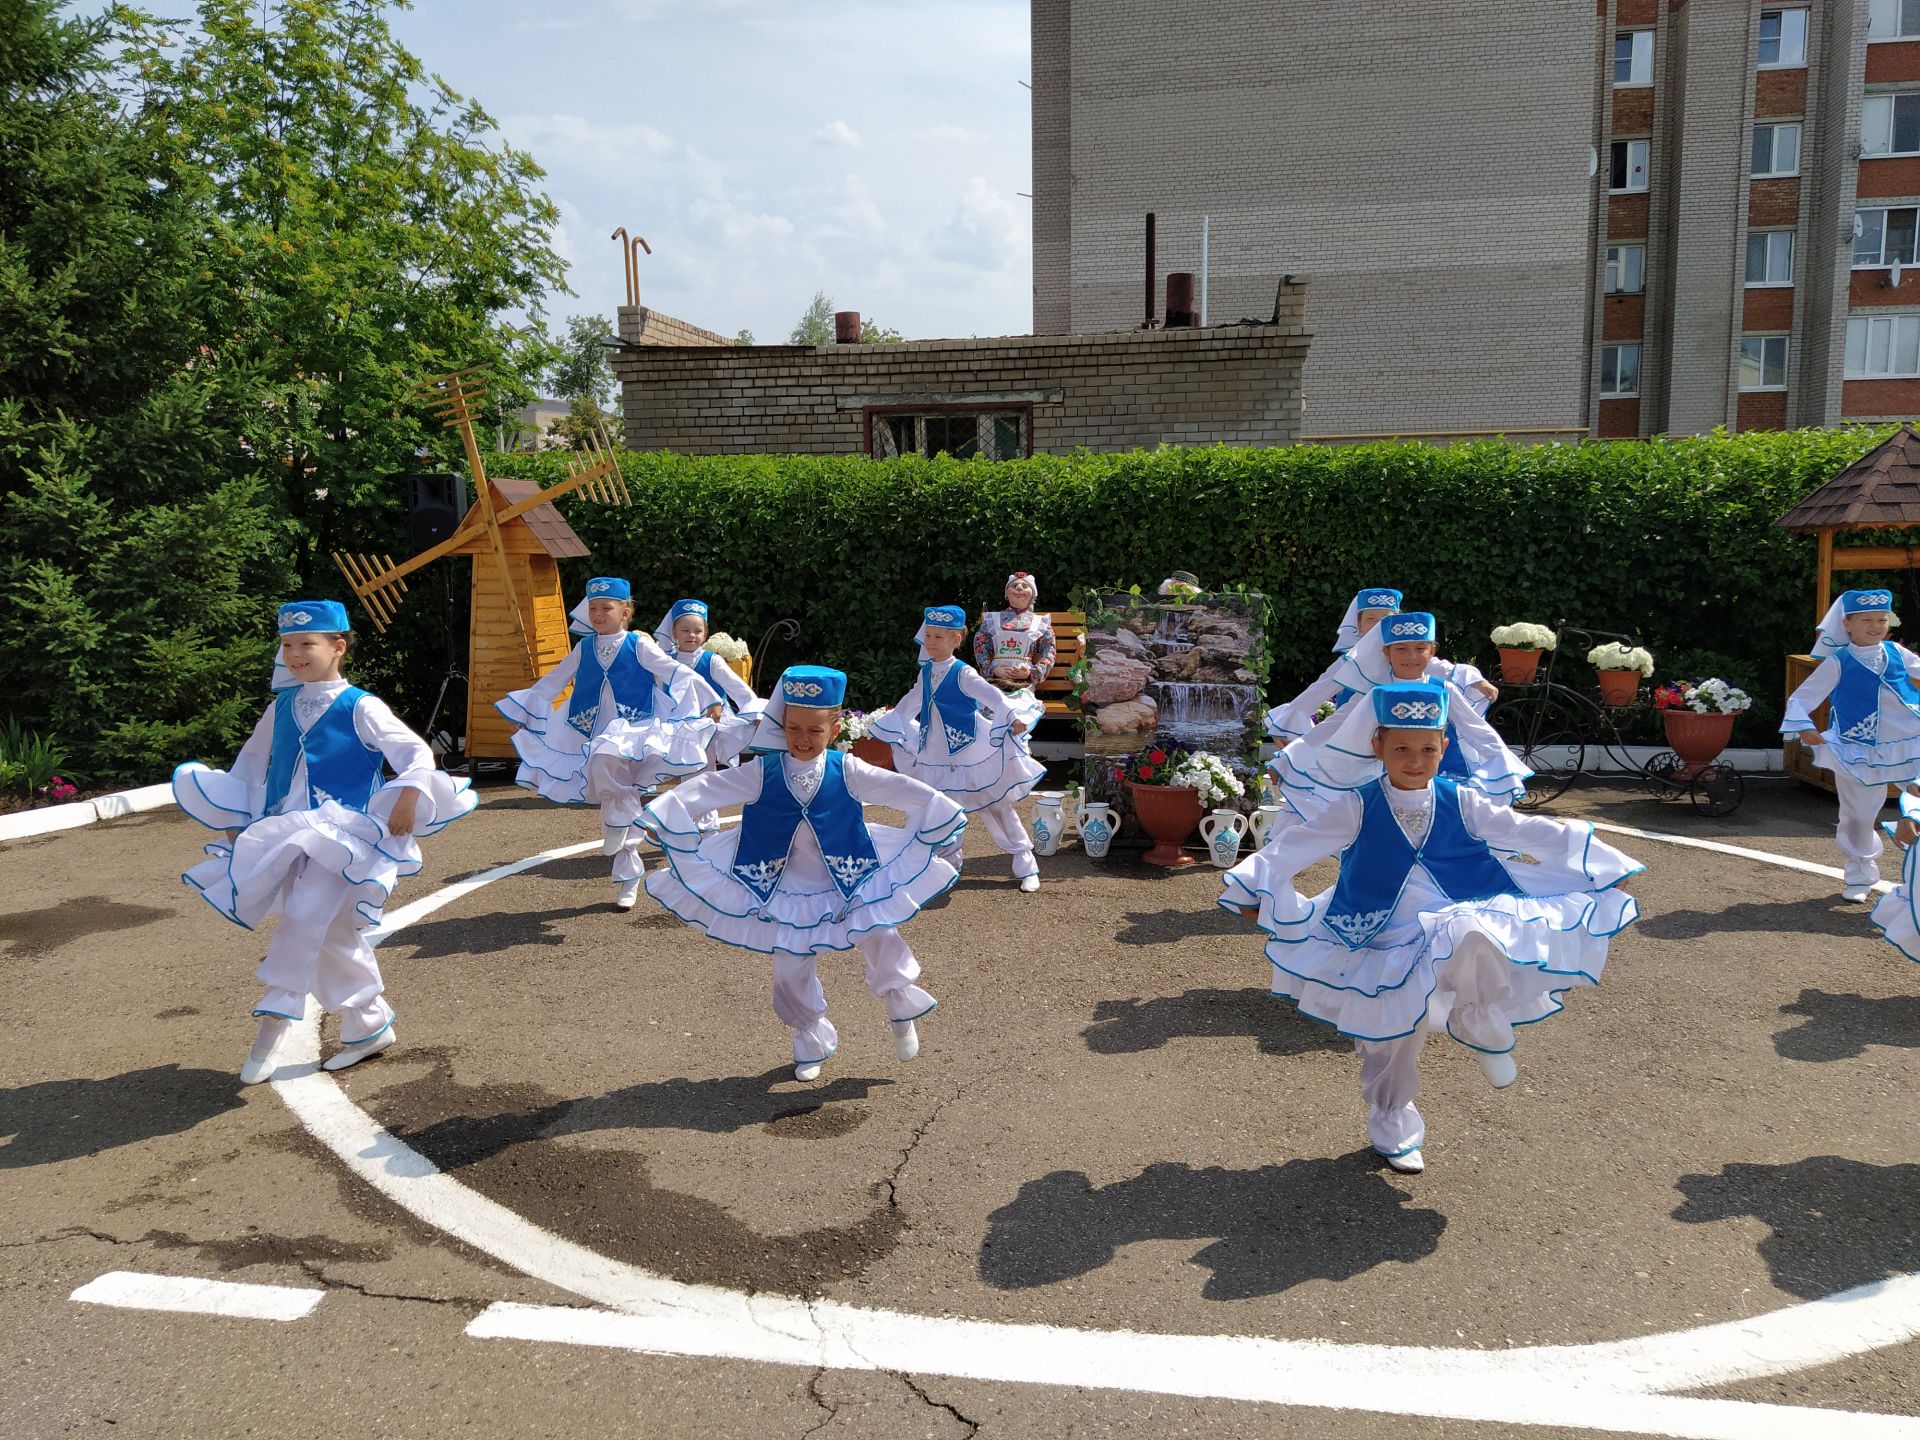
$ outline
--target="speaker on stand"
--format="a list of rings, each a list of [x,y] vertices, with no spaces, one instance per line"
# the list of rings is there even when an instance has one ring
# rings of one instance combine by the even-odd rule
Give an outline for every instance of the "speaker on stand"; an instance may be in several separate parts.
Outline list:
[[[407,497],[410,552],[414,555],[452,537],[462,517],[465,485],[462,477],[451,473],[411,472],[400,476]],[[435,728],[449,689],[456,680],[464,684],[469,680],[461,666],[455,624],[454,567],[441,565],[443,630],[446,644],[445,672],[423,734],[449,771],[462,768],[464,743],[450,732]]]

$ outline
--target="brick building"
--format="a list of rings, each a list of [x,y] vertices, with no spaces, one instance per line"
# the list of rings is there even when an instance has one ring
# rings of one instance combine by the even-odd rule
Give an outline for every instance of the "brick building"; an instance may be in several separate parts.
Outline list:
[[[1162,269],[1199,270],[1201,217],[1209,217],[1211,316],[1259,313],[1272,274],[1303,273],[1314,282],[1304,430],[1312,434],[1492,430],[1629,435],[1889,417],[1920,412],[1920,275],[1907,278],[1920,242],[1920,0],[1501,0],[1378,0],[1367,6],[1264,0],[1032,0],[1035,330],[1046,335],[1109,327],[1137,318],[1143,214],[1157,213]]]

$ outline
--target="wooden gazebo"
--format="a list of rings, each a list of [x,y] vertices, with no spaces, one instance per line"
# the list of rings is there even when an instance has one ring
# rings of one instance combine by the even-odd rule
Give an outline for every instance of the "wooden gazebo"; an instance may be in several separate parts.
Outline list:
[[[1908,570],[1920,563],[1920,546],[1897,545],[1837,547],[1834,536],[1849,530],[1920,530],[1920,435],[1911,424],[1903,424],[1895,435],[1846,468],[1775,522],[1781,528],[1818,536],[1818,552],[1814,620],[1820,621],[1833,600],[1834,572]],[[1828,790],[1833,786],[1825,771],[1814,768],[1802,745],[1788,738],[1782,746],[1786,771]],[[1789,694],[1817,664],[1811,655],[1788,655],[1785,678]]]

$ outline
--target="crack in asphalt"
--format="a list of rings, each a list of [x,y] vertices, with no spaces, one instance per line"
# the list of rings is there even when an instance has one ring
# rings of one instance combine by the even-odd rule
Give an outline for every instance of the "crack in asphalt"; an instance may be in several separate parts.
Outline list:
[[[954,1096],[948,1095],[938,1100],[927,1116],[914,1130],[891,1174],[884,1180],[889,1210],[900,1210],[897,1197],[898,1184],[915,1150]],[[904,1220],[906,1227],[911,1229],[911,1220]]]
[[[888,1374],[899,1381],[926,1406],[944,1411],[966,1427],[969,1437],[978,1435],[983,1424],[968,1417],[951,1404],[933,1398],[905,1372],[888,1370]]]
[[[837,1407],[829,1402],[820,1392],[819,1385],[826,1373],[826,1369],[822,1367],[815,1369],[809,1377],[806,1386],[808,1396],[816,1406],[825,1412],[825,1418],[801,1433],[801,1440],[805,1440],[830,1424],[837,1418]]]

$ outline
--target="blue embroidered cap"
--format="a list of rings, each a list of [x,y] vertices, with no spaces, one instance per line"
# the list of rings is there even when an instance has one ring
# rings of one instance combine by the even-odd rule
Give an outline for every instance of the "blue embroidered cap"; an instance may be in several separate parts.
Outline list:
[[[1891,613],[1893,598],[1890,591],[1883,589],[1869,590],[1848,590],[1840,597],[1843,615]]]
[[[1381,622],[1379,628],[1382,645],[1411,642],[1437,642],[1437,623],[1430,612],[1406,612],[1390,616]]]
[[[960,607],[952,605],[940,605],[925,608],[923,612],[923,625],[932,627],[965,630],[968,623],[966,611]]]
[[[1368,587],[1357,592],[1353,605],[1355,612],[1382,610],[1392,612],[1399,611],[1403,601],[1403,595],[1400,590],[1387,587]]]
[[[1434,730],[1445,731],[1448,715],[1448,698],[1443,687],[1427,682],[1397,682],[1376,687],[1370,692],[1375,719],[1381,728]]]
[[[709,614],[709,607],[706,602],[693,598],[684,598],[675,602],[668,614],[669,625],[688,615],[694,615],[705,620]]]
[[[285,603],[278,612],[278,630],[281,635],[308,632],[343,633],[350,632],[352,628],[344,604],[331,600],[298,600]]]
[[[589,581],[585,591],[588,600],[602,600],[631,601],[632,597],[630,584],[626,579],[615,577],[595,577]]]
[[[844,672],[826,667],[803,665],[789,667],[782,673],[778,692],[785,704],[807,708],[833,708],[841,706],[844,700],[847,678]]]

